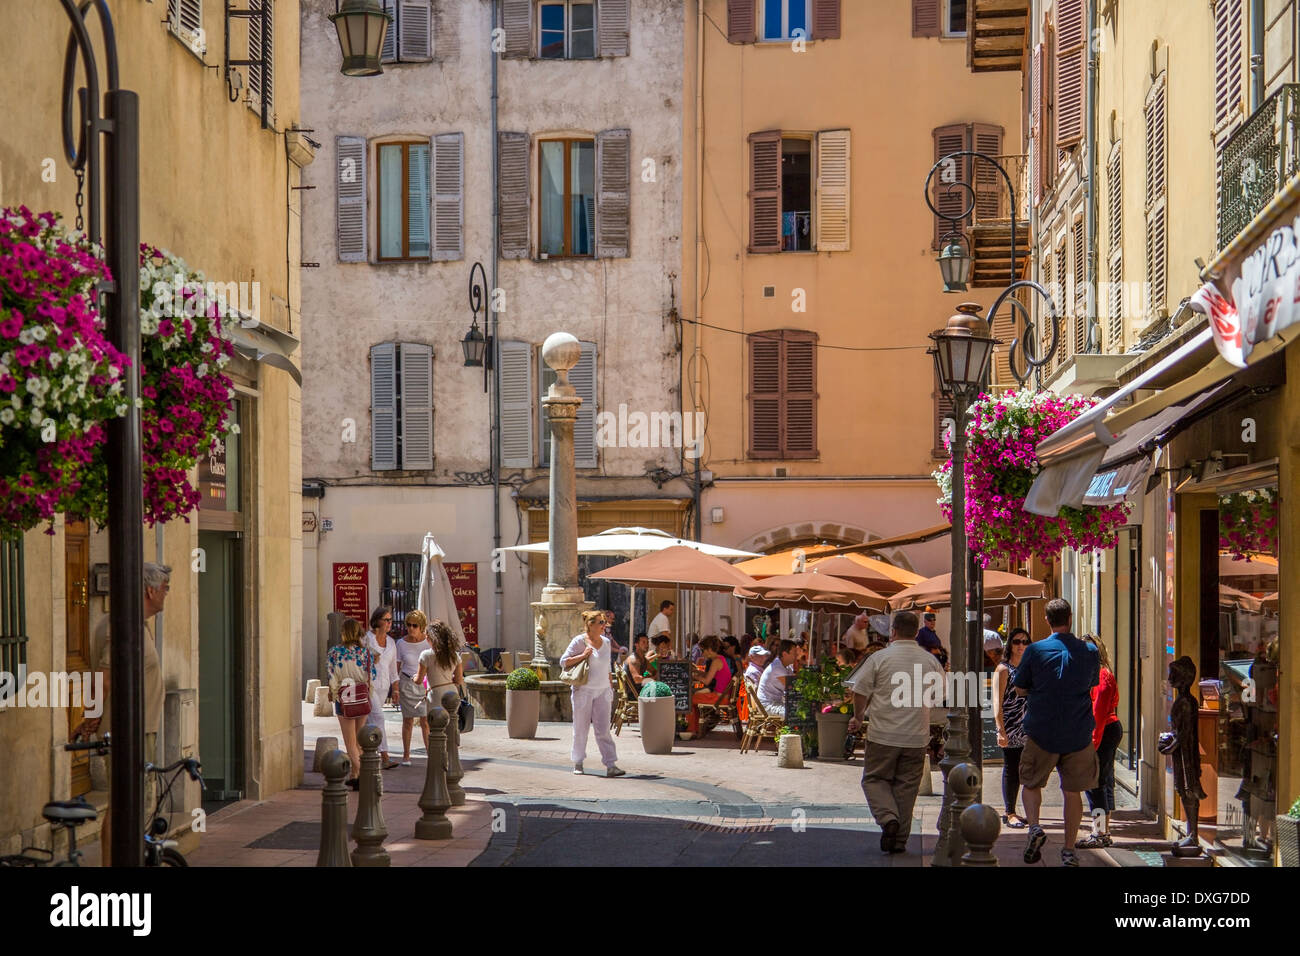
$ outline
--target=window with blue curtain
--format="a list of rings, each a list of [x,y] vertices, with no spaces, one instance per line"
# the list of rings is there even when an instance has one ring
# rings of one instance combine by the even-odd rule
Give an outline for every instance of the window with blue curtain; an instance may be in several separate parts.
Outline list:
[[[762,13],[763,40],[784,40],[794,38],[796,30],[800,31],[799,36],[806,38],[809,36],[809,0],[761,0],[763,8]]]
[[[539,5],[539,58],[564,59],[585,59],[594,58],[596,54],[595,33],[595,4],[589,0],[549,0]]]

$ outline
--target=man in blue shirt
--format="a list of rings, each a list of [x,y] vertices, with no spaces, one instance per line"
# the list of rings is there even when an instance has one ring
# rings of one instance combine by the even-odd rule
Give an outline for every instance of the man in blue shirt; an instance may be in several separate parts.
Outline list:
[[[1038,862],[1047,836],[1039,824],[1042,790],[1054,768],[1058,770],[1064,801],[1064,844],[1061,855],[1063,865],[1078,866],[1073,848],[1082,816],[1082,791],[1096,787],[1098,768],[1096,752],[1092,745],[1093,719],[1090,691],[1099,681],[1100,661],[1097,649],[1071,634],[1072,612],[1069,603],[1059,598],[1047,602],[1046,616],[1053,633],[1046,639],[1026,647],[1013,684],[1018,695],[1028,697],[1023,725],[1027,736],[1020,766],[1029,836],[1024,858],[1026,863]]]

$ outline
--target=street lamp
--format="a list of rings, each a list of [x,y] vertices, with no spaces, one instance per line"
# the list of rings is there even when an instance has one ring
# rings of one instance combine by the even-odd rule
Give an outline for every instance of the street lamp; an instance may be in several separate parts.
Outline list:
[[[464,367],[484,368],[484,391],[488,390],[489,377],[488,373],[494,369],[494,361],[493,350],[496,344],[491,323],[492,315],[486,310],[487,284],[485,270],[481,263],[477,262],[471,268],[469,284],[469,299],[472,315],[472,326],[461,341],[464,358]],[[484,313],[486,336],[479,328],[477,320],[480,313]]]
[[[341,7],[336,6],[336,13],[328,18],[335,24],[342,53],[342,74],[349,76],[370,76],[382,74],[381,53],[386,31],[393,17],[384,11],[379,0],[343,0]]]
[[[966,248],[962,237],[954,235],[953,240],[944,247],[937,259],[940,269],[946,293],[965,292],[970,281],[973,264],[973,259]]]
[[[464,355],[464,367],[483,367],[484,356],[486,349],[487,341],[477,324],[476,316],[472,326],[462,340],[462,347]]]

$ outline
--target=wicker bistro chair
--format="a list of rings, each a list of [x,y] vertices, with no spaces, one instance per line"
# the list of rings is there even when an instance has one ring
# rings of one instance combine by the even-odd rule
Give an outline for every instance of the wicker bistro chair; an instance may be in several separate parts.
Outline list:
[[[745,686],[749,709],[749,717],[741,743],[741,754],[752,748],[757,749],[764,737],[770,737],[775,742],[777,734],[785,722],[784,716],[769,714],[759,699],[755,685],[749,681],[745,681]]]
[[[707,718],[709,729],[723,723],[731,722],[738,740],[743,738],[742,724],[739,717],[739,699],[742,682],[742,675],[738,673],[733,675],[724,695],[718,702],[711,704],[698,704],[698,708],[701,727],[705,727]]]
[[[614,735],[619,735],[623,724],[638,723],[639,714],[636,689],[627,674],[625,668],[619,666],[615,679],[616,697],[612,722],[612,728]]]

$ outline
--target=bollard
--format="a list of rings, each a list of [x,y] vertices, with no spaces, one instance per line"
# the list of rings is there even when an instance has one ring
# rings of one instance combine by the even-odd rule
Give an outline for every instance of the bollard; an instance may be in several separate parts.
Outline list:
[[[358,808],[351,834],[357,845],[351,856],[353,866],[381,867],[391,865],[390,857],[382,845],[388,833],[382,811],[382,782],[378,749],[383,740],[383,732],[375,725],[365,725],[357,736],[362,750]]]
[[[335,749],[321,760],[322,769],[327,782],[323,791],[320,844],[316,867],[352,867],[348,852],[347,823],[347,788],[345,782],[351,771],[351,763],[347,753]]]
[[[948,778],[953,797],[950,809],[949,824],[950,859],[953,866],[960,866],[966,849],[960,826],[960,818],[963,811],[974,804],[981,792],[981,774],[976,764],[962,763],[953,767]]]
[[[923,770],[918,791],[918,796],[930,796],[934,795],[933,784],[931,774],[931,766],[928,751],[924,758]]]
[[[423,812],[422,818],[415,823],[414,838],[425,840],[449,839],[452,835],[452,825],[445,812],[451,805],[446,779],[446,748],[448,717],[447,711],[439,706],[431,707],[428,715],[429,731],[429,743],[425,785],[418,804]]]
[[[312,772],[319,773],[323,771],[323,760],[330,753],[339,749],[339,738],[332,736],[324,736],[317,739],[314,747]]]
[[[803,768],[802,741],[801,735],[796,734],[787,734],[778,738],[777,768]]]
[[[315,690],[321,686],[321,680],[313,678],[308,680],[304,697],[304,703],[314,704],[315,700]]]
[[[442,697],[442,707],[448,712],[449,718],[447,733],[447,785],[451,806],[463,806],[466,801],[466,793],[459,783],[465,775],[459,759],[460,740],[459,719],[460,696],[456,690],[449,690]]]
[[[316,688],[313,709],[313,716],[319,717],[324,716],[326,717],[335,715],[333,705],[330,700],[330,690],[328,686],[324,686]]]
[[[980,802],[966,808],[962,813],[960,819],[960,832],[969,849],[961,858],[961,866],[999,866],[998,861],[992,850],[1000,831],[1000,822],[999,815],[995,808]]]

